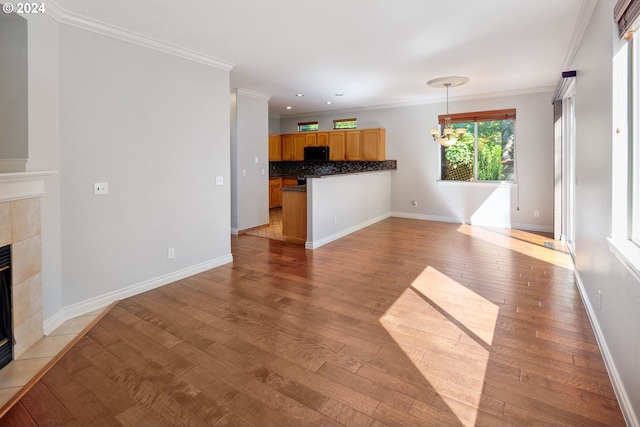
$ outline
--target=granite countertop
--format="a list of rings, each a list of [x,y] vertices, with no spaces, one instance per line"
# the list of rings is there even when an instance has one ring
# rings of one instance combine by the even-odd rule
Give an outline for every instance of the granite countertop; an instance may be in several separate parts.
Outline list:
[[[306,192],[306,185],[298,185],[296,186],[281,187],[281,191],[289,191]]]

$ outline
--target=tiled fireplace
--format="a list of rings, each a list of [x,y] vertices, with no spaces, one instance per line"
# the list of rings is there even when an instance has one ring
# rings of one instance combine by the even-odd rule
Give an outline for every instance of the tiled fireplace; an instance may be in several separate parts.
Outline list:
[[[0,247],[11,245],[11,271],[13,314],[13,335],[15,342],[13,353],[14,360],[43,337],[42,288],[41,222],[40,197],[44,192],[44,177],[51,173],[18,173],[0,174]]]

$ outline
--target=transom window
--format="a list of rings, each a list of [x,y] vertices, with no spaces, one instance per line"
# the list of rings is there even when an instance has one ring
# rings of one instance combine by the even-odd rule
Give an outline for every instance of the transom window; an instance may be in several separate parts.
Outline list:
[[[319,121],[314,121],[310,122],[302,122],[298,123],[298,130],[299,132],[312,131],[317,131],[319,127],[318,122]]]
[[[438,117],[440,126],[444,125],[446,117],[450,118],[453,129],[463,128],[467,131],[459,138],[455,144],[448,147],[441,147],[440,163],[441,167],[441,180],[458,181],[515,181],[516,174],[515,165],[515,109],[443,115]]]
[[[348,118],[344,119],[339,119],[333,120],[333,128],[336,129],[356,129],[357,127],[357,118]]]

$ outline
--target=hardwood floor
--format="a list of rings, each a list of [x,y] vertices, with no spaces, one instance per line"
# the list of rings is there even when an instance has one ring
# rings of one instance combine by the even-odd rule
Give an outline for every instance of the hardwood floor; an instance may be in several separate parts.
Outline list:
[[[545,247],[548,237],[515,230],[490,230],[461,225],[390,218],[311,252],[297,245],[244,235],[231,240],[235,262],[119,302],[0,420],[0,425],[98,425],[385,426],[519,426],[530,425],[621,426],[625,424],[575,283],[569,256],[561,250]]]

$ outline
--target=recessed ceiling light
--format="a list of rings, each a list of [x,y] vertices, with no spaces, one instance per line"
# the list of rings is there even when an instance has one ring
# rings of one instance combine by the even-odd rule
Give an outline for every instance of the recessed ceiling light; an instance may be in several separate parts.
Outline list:
[[[287,111],[288,110],[292,109],[292,106],[286,106]]]
[[[332,104],[332,101],[327,101],[326,104],[328,105]]]
[[[344,94],[342,93],[335,93],[334,95],[338,97],[344,96]]]
[[[302,97],[305,95],[301,93],[297,93],[296,96],[298,97]]]

